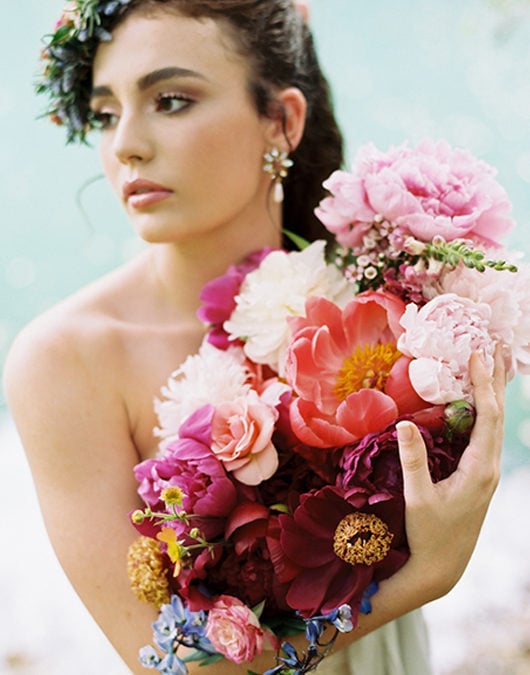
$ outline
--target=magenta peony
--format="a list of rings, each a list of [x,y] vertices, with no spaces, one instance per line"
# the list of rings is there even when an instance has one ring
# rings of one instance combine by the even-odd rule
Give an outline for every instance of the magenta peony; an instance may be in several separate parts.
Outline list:
[[[251,254],[240,264],[230,266],[225,274],[210,281],[203,288],[200,295],[202,304],[197,313],[198,318],[205,324],[211,326],[207,336],[208,342],[220,349],[226,349],[232,342],[223,328],[223,324],[230,316],[236,306],[236,297],[246,275],[258,267],[264,258],[275,249],[268,247]]]
[[[161,457],[146,460],[135,466],[135,475],[140,485],[138,489],[139,494],[150,507],[156,510],[162,510],[166,507],[161,500],[161,494],[164,489],[170,487],[179,487],[183,494],[182,509],[187,513],[210,518],[197,521],[192,518],[190,526],[179,520],[171,521],[170,526],[176,529],[178,533],[186,531],[191,527],[198,526],[207,538],[214,538],[223,533],[226,519],[236,505],[236,489],[228,477],[222,464],[212,453],[210,449],[213,408],[209,406],[204,406],[189,417],[181,427],[181,438],[171,443]]]
[[[293,400],[290,410],[293,431],[303,443],[317,447],[339,447],[354,442],[363,436],[383,429],[400,414],[416,410],[426,406],[411,387],[408,376],[408,360],[401,357],[396,345],[402,329],[398,323],[406,306],[397,296],[381,291],[369,291],[355,297],[343,310],[323,298],[310,298],[306,304],[306,318],[291,318],[290,324],[293,335],[286,357],[286,378],[298,397]]]

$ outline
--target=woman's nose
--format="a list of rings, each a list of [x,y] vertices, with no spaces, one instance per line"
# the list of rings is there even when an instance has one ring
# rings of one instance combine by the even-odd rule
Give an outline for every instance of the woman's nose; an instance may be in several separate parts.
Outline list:
[[[128,163],[132,161],[148,161],[152,158],[153,152],[153,147],[148,135],[148,130],[146,124],[140,120],[136,115],[126,113],[121,115],[117,123],[114,138],[114,152],[116,156],[121,163]]]

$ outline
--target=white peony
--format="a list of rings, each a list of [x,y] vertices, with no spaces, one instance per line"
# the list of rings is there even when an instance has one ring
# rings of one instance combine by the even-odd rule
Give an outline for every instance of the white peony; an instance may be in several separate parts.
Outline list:
[[[224,323],[224,328],[232,338],[240,338],[245,341],[244,351],[253,362],[268,365],[282,376],[286,351],[290,336],[287,318],[291,316],[305,316],[305,301],[310,296],[321,296],[343,307],[354,296],[354,289],[334,265],[326,263],[324,252],[326,242],[318,240],[300,252],[274,251],[265,258],[257,269],[247,275],[236,298],[236,307],[229,320]]]
[[[204,340],[197,354],[188,357],[185,361],[170,377],[166,386],[162,388],[161,393],[164,398],[155,400],[155,411],[158,416],[160,426],[154,432],[163,439],[161,448],[165,447],[178,436],[179,428],[186,418],[196,410],[207,404],[216,405],[245,395],[250,390],[249,374],[244,353],[240,347],[234,346],[225,351],[218,349]]]

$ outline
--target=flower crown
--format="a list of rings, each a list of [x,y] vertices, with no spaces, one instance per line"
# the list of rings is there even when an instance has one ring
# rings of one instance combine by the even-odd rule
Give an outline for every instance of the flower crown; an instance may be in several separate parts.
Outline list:
[[[50,102],[44,114],[49,116],[54,123],[67,127],[67,144],[75,141],[86,142],[86,134],[92,129],[97,128],[97,123],[92,114],[89,107],[91,72],[94,57],[98,43],[112,40],[111,31],[118,19],[134,4],[135,0],[74,0],[66,3],[61,17],[55,26],[54,32],[45,37],[46,43],[42,51],[43,71],[36,85],[37,94],[48,94]]]

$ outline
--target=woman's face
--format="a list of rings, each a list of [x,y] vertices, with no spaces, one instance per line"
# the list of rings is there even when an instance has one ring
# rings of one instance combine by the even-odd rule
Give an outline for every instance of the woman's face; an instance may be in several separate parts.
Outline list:
[[[271,147],[272,133],[279,123],[258,115],[248,89],[249,74],[244,60],[231,45],[230,40],[214,20],[197,20],[162,11],[148,17],[133,12],[114,32],[112,41],[99,46],[94,63],[92,108],[102,125],[100,148],[104,170],[114,190],[124,206],[140,236],[151,242],[180,241],[220,232],[249,232],[249,228],[271,227],[267,206],[270,178],[262,171],[262,154]]]

